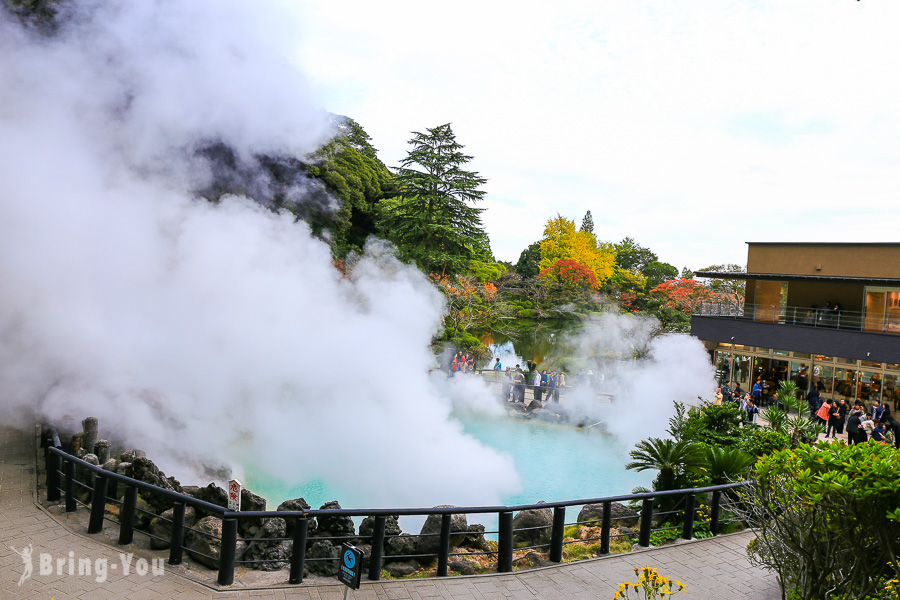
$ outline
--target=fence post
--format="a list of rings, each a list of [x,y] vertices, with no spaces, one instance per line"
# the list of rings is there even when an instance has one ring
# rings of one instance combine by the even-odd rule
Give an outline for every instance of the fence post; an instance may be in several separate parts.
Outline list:
[[[551,534],[551,542],[549,556],[549,561],[558,563],[562,561],[562,553],[564,536],[565,522],[565,506],[554,508],[552,529]]]
[[[713,535],[718,535],[719,523],[719,518],[721,499],[722,492],[716,489],[713,493],[711,512],[711,519],[710,528]]]
[[[185,514],[185,503],[175,500],[173,507],[172,532],[170,540],[170,551],[168,563],[172,565],[181,564],[183,555],[184,528]]]
[[[301,517],[296,520],[293,536],[293,542],[290,566],[290,570],[289,583],[294,584],[302,583],[303,577],[308,530],[308,517]]]
[[[447,570],[449,555],[450,531],[452,514],[442,514],[439,548],[437,574],[438,578],[447,576]]]
[[[137,497],[137,488],[131,485],[126,485],[125,490],[120,521],[120,531],[118,543],[121,545],[127,545],[132,543],[133,539],[133,531],[135,516]]]
[[[60,490],[60,477],[61,459],[59,455],[51,451],[49,446],[45,449],[46,455],[46,470],[47,476],[46,480],[47,488],[47,501],[52,502],[59,501],[61,497]]]
[[[504,511],[499,513],[498,552],[498,572],[512,572],[513,545],[513,513],[510,511]]]
[[[609,554],[611,521],[611,502],[606,500],[603,504],[601,527],[601,539],[600,554]]]
[[[693,529],[693,524],[695,513],[695,494],[687,494],[685,500],[684,520],[683,527],[682,538],[686,540],[692,539]]]
[[[231,516],[225,516],[222,521],[222,533],[220,557],[218,576],[217,580],[219,585],[230,585],[233,583],[235,566],[237,535],[238,524],[237,519]]]
[[[66,512],[75,512],[77,508],[75,495],[76,483],[76,466],[74,461],[68,460],[65,463],[65,470]]]
[[[386,519],[385,515],[376,515],[374,519],[372,539],[371,542],[371,553],[369,567],[368,579],[376,581],[380,579],[380,574],[382,563],[384,541],[385,537]]]
[[[91,511],[89,520],[88,533],[93,534],[102,531],[103,525],[103,519],[105,511],[108,480],[104,475],[96,474],[94,481],[94,485],[91,506]]]
[[[650,544],[650,538],[652,523],[653,504],[654,500],[653,498],[646,498],[642,500],[641,520],[640,524],[639,543],[641,546],[648,547]]]

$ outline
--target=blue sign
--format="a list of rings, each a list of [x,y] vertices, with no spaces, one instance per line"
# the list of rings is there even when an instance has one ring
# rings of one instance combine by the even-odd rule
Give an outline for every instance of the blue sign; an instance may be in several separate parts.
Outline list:
[[[363,557],[363,552],[357,548],[347,543],[343,543],[341,547],[341,561],[338,572],[338,580],[345,585],[352,589],[359,589],[361,581],[361,577]]]

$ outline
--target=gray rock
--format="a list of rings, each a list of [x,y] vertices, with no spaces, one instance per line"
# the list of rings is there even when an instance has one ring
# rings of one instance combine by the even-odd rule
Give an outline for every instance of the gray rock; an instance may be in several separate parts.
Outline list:
[[[418,567],[417,563],[410,561],[404,562],[394,562],[384,565],[384,569],[393,577],[398,578],[407,576],[416,571]]]
[[[311,545],[306,554],[306,559],[329,559],[327,560],[307,561],[308,569],[311,574],[318,574],[326,576],[333,576],[337,575],[338,569],[338,561],[340,553],[339,546],[336,546],[327,540],[316,540]]]
[[[386,537],[385,541],[384,552],[385,558],[393,556],[405,556],[400,561],[410,560],[411,555],[416,554],[417,536],[403,533],[395,537]]]
[[[370,539],[373,534],[374,530],[375,517],[371,516],[364,518],[359,527],[359,537],[365,539]],[[385,535],[398,535],[402,532],[398,522],[398,515],[388,515],[385,520]]]
[[[349,536],[355,535],[355,527],[351,518],[347,516],[331,515],[318,515],[318,525],[316,533],[316,537],[326,537]],[[322,510],[333,510],[342,508],[337,501],[331,501],[324,504],[319,508]],[[352,539],[341,540],[347,541],[352,543]]]
[[[168,549],[170,545],[169,541],[172,534],[172,525],[171,521],[174,516],[174,508],[163,512],[159,518],[153,518],[150,522],[149,527],[149,531],[152,535],[163,539],[159,540],[151,537],[150,542],[151,549],[158,550]],[[196,512],[194,508],[190,506],[185,506],[185,527],[192,527],[196,521]]]
[[[616,528],[623,526],[632,527],[637,526],[640,520],[640,514],[618,502],[613,502],[611,505],[611,527]],[[602,521],[602,515],[603,503],[585,505],[579,513],[577,520],[584,524],[599,525]]]
[[[255,537],[254,541],[250,542],[244,556],[244,560],[253,560],[266,561],[250,565],[254,568],[265,571],[272,571],[281,569],[289,564],[292,547],[292,542],[271,538],[284,538],[286,531],[285,520],[280,518],[271,518],[266,520]]]
[[[97,441],[94,445],[94,452],[98,457],[101,463],[105,463],[110,457],[110,442],[106,440],[102,439]]]
[[[416,553],[422,555],[435,554],[439,553],[442,515],[429,515],[424,523],[417,541]],[[451,525],[450,548],[460,546],[464,542],[467,532],[467,522],[465,514],[451,514]],[[417,559],[423,564],[434,560],[434,556],[423,556]],[[452,508],[452,505],[441,505],[434,508]]]
[[[213,569],[218,569],[221,551],[222,520],[216,517],[208,516],[199,520],[193,527],[202,533],[188,530],[184,546],[190,556],[199,563]],[[246,542],[237,542],[236,559],[241,560],[246,550]]]
[[[522,510],[513,518],[514,538],[514,543],[529,546],[535,546],[549,544],[552,534],[553,512],[550,508]]]
[[[472,524],[467,526],[467,534],[463,543],[464,547],[481,551],[491,551],[484,536],[485,528],[483,524]]]
[[[266,510],[266,503],[265,499],[245,488],[241,489],[241,511],[262,511]],[[255,537],[264,525],[264,518],[247,518],[239,520],[239,535],[243,537]],[[284,537],[283,533],[280,537]]]
[[[92,453],[94,450],[94,446],[98,440],[99,424],[97,417],[87,417],[82,421],[83,433],[82,446],[88,453]]]
[[[307,511],[311,509],[310,505],[302,498],[293,499],[284,501],[277,507],[276,511]],[[313,517],[308,517],[307,535],[312,538],[317,530],[317,520]],[[294,533],[296,519],[286,519],[286,537],[292,537]]]
[[[461,575],[474,575],[476,572],[476,568],[474,564],[466,560],[454,560],[448,564],[449,569],[454,572],[458,573]]]
[[[178,482],[172,478],[166,478],[165,473],[159,470],[153,462],[145,457],[137,457],[131,462],[132,478],[142,481],[167,490],[178,492],[182,492],[182,488]],[[152,507],[153,512],[160,514],[173,507],[173,500],[165,496],[148,492],[143,492],[142,496]]]

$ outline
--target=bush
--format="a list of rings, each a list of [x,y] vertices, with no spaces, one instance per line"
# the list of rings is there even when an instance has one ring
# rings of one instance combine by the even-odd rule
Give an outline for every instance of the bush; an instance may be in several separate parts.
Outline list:
[[[750,454],[757,457],[765,455],[778,450],[786,449],[790,447],[790,439],[786,434],[769,428],[757,427],[746,427],[741,429],[741,436],[737,443],[737,447]]]

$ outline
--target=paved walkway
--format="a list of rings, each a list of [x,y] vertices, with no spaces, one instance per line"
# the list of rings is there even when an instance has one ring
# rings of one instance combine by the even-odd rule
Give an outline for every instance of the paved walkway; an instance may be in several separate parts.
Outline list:
[[[263,589],[219,589],[196,582],[165,564],[165,574],[141,573],[148,565],[136,556],[131,559],[126,576],[127,547],[110,546],[93,536],[71,531],[35,503],[36,435],[0,426],[0,598],[54,600],[126,598],[130,600],[260,599],[265,600],[303,599],[316,600],[340,600],[345,589],[337,584],[270,587]],[[750,566],[744,550],[753,533],[741,533],[705,540],[682,543],[650,550],[511,574],[402,581],[364,582],[362,588],[349,594],[355,600],[385,600],[450,599],[492,600],[519,599],[566,600],[611,599],[620,582],[634,579],[632,567],[649,565],[657,568],[663,575],[681,580],[687,585],[687,593],[677,597],[688,599],[740,599],[767,600],[781,597],[773,574]],[[22,580],[26,562],[18,552],[31,545],[31,576]],[[92,563],[90,574],[79,575],[79,561]]]

